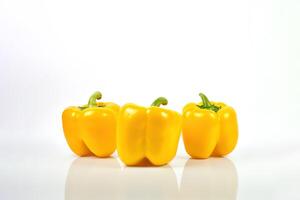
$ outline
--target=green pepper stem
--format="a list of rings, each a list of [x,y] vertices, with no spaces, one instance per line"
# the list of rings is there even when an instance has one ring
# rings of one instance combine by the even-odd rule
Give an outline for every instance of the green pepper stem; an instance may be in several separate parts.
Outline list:
[[[211,105],[210,101],[208,100],[207,96],[202,93],[199,93],[200,98],[201,97],[204,107],[210,107]]]
[[[168,104],[168,100],[167,99],[163,97],[160,97],[156,99],[151,105],[151,106],[155,106],[160,107],[160,105],[167,105]]]
[[[97,106],[97,101],[95,100],[99,100],[103,97],[102,96],[101,92],[97,91],[93,93],[90,97],[88,103],[88,107],[93,107]]]
[[[202,103],[202,105],[198,105],[199,108],[204,109],[210,110],[216,112],[218,112],[221,108],[221,106],[218,106],[211,103],[208,99],[203,93],[199,93],[200,98],[201,97],[203,105]]]

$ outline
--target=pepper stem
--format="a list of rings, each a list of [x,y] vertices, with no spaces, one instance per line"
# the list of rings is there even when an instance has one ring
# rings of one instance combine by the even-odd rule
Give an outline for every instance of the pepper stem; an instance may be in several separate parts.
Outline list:
[[[156,99],[151,105],[151,106],[155,106],[160,107],[160,105],[167,105],[168,104],[168,100],[167,99],[163,97],[160,97]]]
[[[208,100],[207,96],[202,93],[199,93],[200,98],[201,97],[204,107],[210,107],[211,105],[210,101]]]
[[[204,93],[199,93],[200,98],[201,96],[202,102],[204,104],[200,105],[202,106],[198,105],[201,109],[213,110],[211,111],[218,112],[221,108],[221,106],[218,106],[211,103],[206,96],[207,95],[202,94]]]
[[[95,100],[99,100],[103,97],[102,96],[101,92],[97,91],[93,93],[90,97],[88,103],[88,107],[93,107],[97,106],[97,101]]]

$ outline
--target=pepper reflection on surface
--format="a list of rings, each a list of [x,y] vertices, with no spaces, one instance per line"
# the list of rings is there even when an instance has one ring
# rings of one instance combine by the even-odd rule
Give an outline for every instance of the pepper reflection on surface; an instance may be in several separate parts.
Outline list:
[[[237,199],[238,181],[238,176],[237,171],[234,164],[230,159],[226,158],[211,158],[207,159],[201,160],[194,159],[190,159],[186,162],[182,176],[180,191],[180,199],[202,199],[217,200],[221,199],[226,200],[233,200]]]
[[[116,189],[119,183],[119,177],[121,172],[121,168],[117,159],[112,157],[103,159],[92,157],[79,157],[73,161],[69,169],[66,181],[65,188],[65,200],[81,200],[85,199],[92,200],[101,198],[106,199],[118,199],[118,193]]]
[[[234,163],[229,158],[211,158],[203,160],[189,159],[185,164],[182,176],[180,190],[178,188],[175,174],[173,168],[168,165],[159,167],[149,166],[125,167],[122,169],[117,159],[113,157],[102,159],[91,157],[83,157],[75,159],[70,166],[65,186],[65,199],[70,200],[87,199],[91,200],[96,199],[183,199],[210,199],[208,200],[220,199],[233,200],[237,198],[238,176]],[[176,158],[173,162],[177,163]],[[180,168],[182,166],[176,165]]]
[[[135,199],[139,200],[143,199],[176,199],[178,192],[178,187],[175,174],[173,170],[169,165],[164,165],[166,166],[156,167],[151,166],[145,167],[125,167],[122,173],[122,176],[120,180],[122,187],[119,189],[122,195],[122,199]]]
[[[73,161],[69,170],[65,186],[65,199],[68,200],[87,199],[91,200],[96,199],[168,199],[174,199],[178,194],[178,188],[175,174],[172,168],[168,165],[160,167],[151,166],[137,167],[124,167],[122,170],[116,158],[108,158],[102,159],[90,157],[82,157]]]

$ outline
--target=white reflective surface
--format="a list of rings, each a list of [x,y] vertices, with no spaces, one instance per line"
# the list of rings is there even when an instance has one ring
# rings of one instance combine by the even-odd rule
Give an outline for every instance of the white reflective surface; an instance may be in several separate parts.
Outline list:
[[[178,156],[168,165],[161,167],[128,167],[123,165],[116,156],[105,159],[100,159],[92,157],[82,158],[66,155],[35,153],[35,157],[30,156],[25,149],[23,154],[13,154],[5,157],[1,154],[0,163],[0,190],[1,200],[12,199],[56,199],[60,200],[99,199],[208,199],[212,200],[223,199],[296,199],[300,197],[298,190],[300,183],[299,151],[286,158],[279,156],[273,158],[265,159],[261,157],[253,159],[248,155],[235,161],[231,158],[212,158],[205,160],[198,160],[190,159],[186,156]]]

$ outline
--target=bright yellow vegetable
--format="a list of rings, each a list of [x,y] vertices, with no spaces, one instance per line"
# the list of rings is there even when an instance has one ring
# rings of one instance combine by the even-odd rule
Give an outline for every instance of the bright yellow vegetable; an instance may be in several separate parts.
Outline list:
[[[207,158],[211,156],[224,156],[232,152],[235,147],[237,143],[238,137],[238,127],[236,114],[233,108],[228,106],[224,103],[220,103],[210,102],[204,94],[200,93],[202,99],[202,103],[198,104],[190,103],[185,106],[183,110],[183,125],[182,129],[183,133],[183,138],[186,150],[189,155],[194,158]]]
[[[181,115],[175,111],[159,108],[160,105],[167,105],[167,99],[160,97],[154,101],[151,107],[147,108],[132,104],[127,104],[122,107],[119,114],[117,136],[117,150],[121,160],[127,165],[142,165],[148,162],[154,165],[162,165],[166,164],[175,156],[177,149],[181,128]]]
[[[96,102],[97,99],[101,99],[102,96],[100,92],[95,92],[90,98],[88,104],[81,107],[70,107],[64,110],[62,116],[62,120],[64,132],[65,137],[69,146],[73,152],[79,156],[95,155],[99,157],[106,157],[111,155],[115,151],[116,147],[116,136],[117,114],[119,109],[119,105],[109,102]]]

